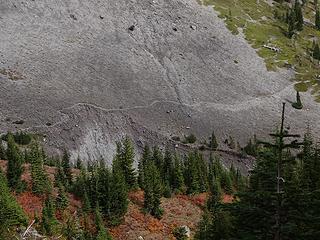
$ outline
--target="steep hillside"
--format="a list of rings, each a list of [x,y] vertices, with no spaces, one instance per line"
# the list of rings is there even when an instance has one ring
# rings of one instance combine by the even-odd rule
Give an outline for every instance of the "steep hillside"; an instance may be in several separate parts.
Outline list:
[[[61,149],[66,145],[71,149],[74,158],[79,155],[84,159],[95,159],[103,155],[108,159],[115,148],[114,141],[127,134],[136,140],[137,146],[146,140],[165,145],[166,139],[172,136],[193,133],[201,137],[208,137],[214,128],[221,142],[229,135],[235,136],[242,144],[255,133],[263,135],[276,125],[282,101],[295,99],[295,91],[289,79],[293,74],[287,71],[268,72],[264,62],[241,36],[233,36],[211,7],[200,6],[195,0],[152,0],[130,1],[92,0],[84,1],[46,0],[40,1],[24,0],[0,1],[0,58],[0,130],[26,130],[42,133],[47,147],[54,151]],[[299,132],[303,132],[307,121],[319,133],[318,107],[307,93],[302,98],[305,108],[300,111],[289,108],[287,116]]]

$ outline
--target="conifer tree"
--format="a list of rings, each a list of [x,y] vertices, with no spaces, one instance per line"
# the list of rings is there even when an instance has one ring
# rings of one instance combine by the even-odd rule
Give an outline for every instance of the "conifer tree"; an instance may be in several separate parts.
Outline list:
[[[83,196],[83,204],[82,208],[84,213],[89,213],[91,209],[91,206],[89,198],[86,190],[85,189]]]
[[[154,162],[156,166],[159,170],[161,172],[163,171],[164,167],[164,159],[163,155],[158,146],[154,146],[156,147],[153,147],[153,150],[152,159]]]
[[[163,183],[167,183],[169,186],[170,187],[172,186],[172,182],[173,182],[172,178],[173,174],[173,160],[172,155],[168,148],[166,148],[164,158],[164,162],[162,175]],[[160,168],[159,170],[161,170]]]
[[[292,38],[293,34],[294,36],[295,28],[295,23],[296,21],[294,11],[291,10],[288,16],[288,37],[291,38]]]
[[[57,209],[63,210],[68,206],[69,202],[69,200],[65,191],[64,186],[60,184],[58,190],[58,195],[56,199],[56,205]]]
[[[95,210],[95,218],[97,233],[96,240],[112,240],[112,238],[110,234],[106,228],[105,227],[103,221],[102,215],[98,206],[97,206]]]
[[[126,136],[123,140],[122,143],[118,143],[117,146],[117,151],[116,158],[118,158],[125,180],[128,189],[134,189],[136,186],[136,175],[134,167],[133,168],[135,154],[134,152],[134,148],[132,142],[129,137]]]
[[[5,160],[6,158],[5,150],[3,144],[2,145],[2,141],[0,138],[0,158],[1,160]]]
[[[76,163],[76,168],[80,170],[84,168],[82,167],[84,167],[82,162],[79,156],[78,157]]]
[[[127,211],[128,205],[128,191],[126,181],[122,171],[119,165],[118,166],[116,160],[113,164],[112,175],[112,177],[110,189],[111,189],[110,196],[110,215],[108,216],[111,220],[113,225],[116,225],[120,223],[123,217]]]
[[[317,7],[315,18],[315,26],[317,30],[320,30],[320,15],[319,10]]]
[[[151,160],[151,153],[150,149],[148,145],[147,144],[144,148],[142,156],[140,160],[139,159],[138,168],[138,183],[140,188],[144,189],[145,176],[146,166]]]
[[[44,166],[44,162],[43,155],[39,148],[38,143],[34,143],[31,148],[31,152],[29,156],[29,159],[31,163],[31,168],[32,186],[32,190],[35,194],[39,195],[44,194],[51,192],[51,184],[46,173],[45,174]]]
[[[179,158],[178,154],[175,154],[174,159],[174,168],[173,185],[173,189],[174,189],[179,192],[183,192],[182,193],[185,191],[185,187],[183,173],[182,164]]]
[[[68,152],[66,151],[68,150],[64,150],[63,156],[62,159],[62,163],[61,163],[63,171],[65,177],[66,183],[62,183],[68,188],[71,186],[72,182],[71,166],[70,161],[70,157]]]
[[[218,143],[214,132],[213,130],[210,138],[209,146],[211,150],[216,150],[218,147]]]
[[[55,216],[55,207],[53,203],[52,198],[51,196],[48,196],[44,204],[44,206],[42,212],[42,216],[41,227],[43,232],[47,235],[52,235],[55,233],[58,222]]]
[[[303,29],[303,23],[304,23],[302,10],[301,5],[299,1],[300,0],[296,0],[295,2],[294,13],[295,11],[296,24],[296,28],[298,31],[302,31]]]
[[[145,211],[149,213],[159,219],[160,219],[163,213],[163,209],[160,207],[161,201],[162,191],[162,187],[160,175],[153,161],[147,162],[145,174],[144,193],[144,207]]]
[[[313,58],[317,60],[320,60],[320,50],[318,42],[317,44],[316,42],[313,50]]]
[[[8,160],[8,164],[7,173],[8,184],[11,189],[20,190],[22,186],[21,177],[21,176],[23,172],[22,161],[22,157],[20,152],[18,148],[15,143],[13,135],[10,133],[8,133],[8,138],[6,155]]]
[[[15,199],[11,194],[7,184],[7,181],[0,168],[0,239],[11,239],[7,236],[8,230],[9,230],[16,226],[25,225],[27,224],[27,219],[23,211]]]

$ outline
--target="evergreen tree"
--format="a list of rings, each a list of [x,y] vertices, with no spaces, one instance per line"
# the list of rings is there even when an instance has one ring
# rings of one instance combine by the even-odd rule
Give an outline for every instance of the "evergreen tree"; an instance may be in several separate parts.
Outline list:
[[[144,189],[145,177],[146,166],[151,160],[151,153],[150,149],[148,145],[147,144],[144,148],[143,152],[142,157],[139,161],[138,166],[138,183],[140,187],[140,188]]]
[[[29,159],[31,163],[31,168],[32,186],[32,190],[35,194],[39,195],[44,194],[51,192],[51,184],[46,173],[45,174],[44,166],[44,162],[43,156],[44,156],[40,150],[38,143],[34,143],[31,148],[31,152],[29,156]]]
[[[164,166],[164,159],[163,155],[158,146],[154,146],[156,147],[153,147],[153,152],[152,159],[154,162],[156,166],[159,170],[161,172],[163,172]]]
[[[63,156],[62,159],[62,167],[66,182],[62,182],[68,189],[71,186],[72,182],[72,175],[71,170],[70,157],[68,152],[66,151],[68,150],[64,150]]]
[[[160,219],[163,213],[163,209],[160,207],[161,201],[162,191],[162,187],[160,175],[154,163],[154,162],[151,161],[147,163],[146,168],[145,174],[144,193],[144,207],[145,211],[156,217]]]
[[[21,176],[23,172],[22,161],[22,157],[20,152],[18,148],[15,143],[13,135],[10,132],[8,135],[7,146],[6,157],[7,155],[8,163],[7,174],[8,184],[11,189],[20,190],[21,190],[22,184],[21,180]]]
[[[295,11],[296,24],[296,28],[298,31],[302,31],[303,29],[303,23],[304,23],[302,10],[301,5],[299,1],[300,0],[296,0],[295,2],[294,13]]]
[[[118,158],[127,186],[128,190],[133,189],[136,187],[136,175],[134,167],[133,168],[135,154],[134,153],[134,148],[132,142],[129,137],[125,137],[122,142],[117,144],[117,151],[116,158]]]
[[[112,240],[112,238],[110,234],[106,228],[105,227],[103,221],[102,215],[98,206],[97,205],[95,212],[95,218],[97,233],[96,240]]]
[[[118,166],[116,160],[113,164],[112,174],[110,200],[110,215],[108,216],[111,220],[113,225],[116,225],[120,223],[123,217],[127,211],[128,205],[128,191],[125,178],[121,169],[119,165]]]
[[[84,213],[89,213],[91,209],[91,206],[89,198],[86,190],[84,191],[83,200],[83,204],[82,208]]]
[[[294,36],[295,30],[295,23],[296,21],[294,11],[291,10],[288,16],[288,37],[291,38],[292,38],[293,34]]]
[[[315,18],[315,26],[317,30],[320,30],[320,15],[319,10],[317,7]]]
[[[185,189],[182,164],[179,158],[178,154],[175,154],[174,159],[174,167],[173,184],[173,189],[177,190],[176,191],[184,193]]]
[[[210,136],[209,148],[212,150],[216,150],[218,147],[218,143],[214,132],[213,130],[211,137]]]
[[[313,50],[313,58],[317,60],[320,60],[320,49],[318,43],[316,43]]]
[[[78,157],[76,163],[76,168],[80,170],[84,168],[82,167],[84,167],[82,162],[79,156]]]
[[[8,230],[9,230],[16,226],[25,225],[27,224],[27,219],[23,211],[16,201],[14,197],[11,194],[7,184],[7,181],[4,175],[0,169],[0,239],[11,239],[7,236]]]
[[[1,160],[5,160],[6,158],[5,150],[3,144],[2,145],[2,141],[0,138],[0,158]]]
[[[162,175],[162,179],[163,183],[167,183],[171,189],[171,187],[173,182],[172,176],[173,178],[173,160],[172,155],[168,148],[167,147],[165,151],[164,160],[163,171],[161,175]],[[161,170],[160,168],[159,170]]]
[[[58,189],[58,195],[56,199],[56,203],[57,209],[63,210],[68,206],[69,202],[69,200],[65,191],[64,187],[60,184],[59,188]]]
[[[44,204],[44,206],[42,212],[42,216],[41,227],[44,234],[52,236],[55,233],[58,222],[55,216],[55,209],[51,196],[48,196]]]

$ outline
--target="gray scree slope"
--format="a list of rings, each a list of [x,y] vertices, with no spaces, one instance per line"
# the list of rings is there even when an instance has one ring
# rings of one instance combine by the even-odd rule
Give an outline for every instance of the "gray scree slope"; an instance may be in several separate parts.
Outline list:
[[[127,134],[135,139],[137,146],[143,142],[162,143],[170,136],[186,134],[192,132],[199,136],[208,136],[213,128],[222,142],[230,133],[242,143],[255,133],[262,135],[275,128],[280,116],[281,102],[287,99],[294,100],[295,96],[292,84],[289,80],[292,75],[287,71],[267,72],[263,61],[241,36],[234,36],[227,30],[222,21],[212,9],[200,5],[194,0],[40,0],[0,0],[0,131],[24,129],[45,134],[44,140],[48,148],[55,151],[66,146],[72,150],[72,156],[90,160],[102,156],[110,157],[114,150],[114,141]],[[319,133],[319,110],[309,94],[304,94],[302,97],[305,107],[301,112],[288,107],[288,122],[292,129],[304,132],[307,122]],[[24,124],[20,125],[13,124],[17,120],[24,120]],[[134,24],[133,32],[128,29]]]

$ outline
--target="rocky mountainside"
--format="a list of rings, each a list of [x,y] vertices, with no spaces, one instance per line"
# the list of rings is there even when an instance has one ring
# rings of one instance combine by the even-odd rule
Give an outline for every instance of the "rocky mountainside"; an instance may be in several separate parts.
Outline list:
[[[115,141],[126,134],[132,137],[138,146],[145,141],[164,145],[169,137],[193,133],[200,137],[208,137],[214,128],[220,142],[232,134],[243,145],[255,132],[259,137],[277,126],[283,100],[295,101],[295,92],[289,77],[293,75],[288,71],[268,72],[263,61],[242,37],[232,35],[211,7],[203,7],[195,0],[89,0],[85,1],[75,0],[14,0],[8,1],[0,0],[0,130],[4,132],[10,130],[24,130],[43,134],[46,145],[52,151],[58,151],[65,147],[71,149],[73,158],[79,156],[84,159],[95,159],[101,156],[110,157],[115,148]],[[307,93],[301,96],[305,108],[299,111],[289,107],[287,113],[291,127],[302,133],[307,123],[319,134],[318,106]]]

